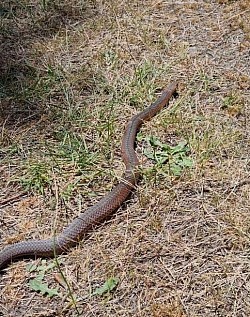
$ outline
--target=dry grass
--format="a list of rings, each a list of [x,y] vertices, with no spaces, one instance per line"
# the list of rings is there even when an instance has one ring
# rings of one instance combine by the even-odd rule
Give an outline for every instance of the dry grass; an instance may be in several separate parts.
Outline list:
[[[1,159],[0,226],[1,246],[28,238],[48,237],[71,221],[81,211],[93,204],[113,186],[122,174],[123,167],[120,157],[120,143],[126,120],[157,98],[155,93],[174,79],[179,82],[179,97],[171,102],[171,110],[164,110],[150,122],[143,126],[142,135],[155,135],[164,142],[174,145],[181,140],[188,141],[195,167],[186,170],[178,177],[171,175],[166,166],[156,167],[141,154],[143,176],[137,190],[126,204],[107,222],[98,228],[67,254],[59,257],[60,267],[69,286],[58,277],[58,267],[47,272],[45,279],[51,288],[59,287],[60,296],[49,298],[31,290],[28,281],[38,273],[26,270],[26,262],[20,261],[11,265],[0,278],[0,316],[151,316],[167,317],[226,316],[250,316],[250,281],[249,146],[250,44],[249,39],[250,1],[204,1],[100,1],[73,1],[6,0],[0,6],[0,81]],[[112,276],[119,278],[118,286],[112,293],[102,297],[90,296],[93,291]],[[140,143],[137,148],[140,154],[144,145]],[[71,303],[74,297],[77,305]]]

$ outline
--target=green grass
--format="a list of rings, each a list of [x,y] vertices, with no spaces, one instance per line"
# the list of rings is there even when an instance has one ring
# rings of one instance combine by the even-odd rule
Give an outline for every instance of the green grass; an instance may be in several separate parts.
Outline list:
[[[29,162],[26,166],[25,175],[20,180],[25,190],[28,190],[37,192],[41,194],[45,194],[45,188],[51,185],[52,181],[52,179],[50,175],[49,174],[48,167],[49,166],[44,163],[40,162],[39,163],[33,162]]]

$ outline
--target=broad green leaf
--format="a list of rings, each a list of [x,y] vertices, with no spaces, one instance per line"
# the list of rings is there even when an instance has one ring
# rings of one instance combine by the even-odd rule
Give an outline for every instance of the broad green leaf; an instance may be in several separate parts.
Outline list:
[[[172,154],[183,152],[184,152],[184,153],[188,151],[187,142],[185,141],[180,142],[178,145],[177,145],[173,147],[172,148]]]
[[[33,272],[37,270],[37,264],[31,263],[32,264],[28,264],[26,267],[26,270],[29,272]]]
[[[193,161],[192,159],[187,157],[183,157],[182,159],[183,160],[179,162],[180,165],[184,167],[192,167],[193,165]]]
[[[35,278],[35,279],[30,280],[29,283],[30,288],[34,290],[34,291],[41,292],[42,295],[48,295],[48,297],[52,297],[56,295],[58,295],[59,297],[58,288],[54,289],[49,288],[47,284],[42,283],[40,279]]]
[[[118,284],[119,283],[119,279],[117,278],[112,278],[114,277],[110,278],[100,287],[95,290],[92,295],[99,295],[101,296],[106,293],[110,293]]]
[[[176,176],[180,176],[182,171],[182,169],[179,165],[175,164],[171,164],[170,167],[171,172]]]
[[[154,147],[163,147],[163,144],[160,140],[153,136],[150,136],[148,139],[149,143]]]
[[[155,160],[155,153],[152,151],[145,149],[144,154],[147,158],[154,160]]]

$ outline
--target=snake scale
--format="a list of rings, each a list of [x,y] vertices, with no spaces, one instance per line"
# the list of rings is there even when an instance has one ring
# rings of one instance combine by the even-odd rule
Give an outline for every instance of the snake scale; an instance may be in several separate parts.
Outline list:
[[[4,248],[0,253],[0,271],[4,268],[16,258],[29,257],[52,257],[67,251],[71,247],[75,245],[86,233],[113,213],[127,198],[135,186],[140,176],[138,168],[139,161],[135,152],[135,141],[138,130],[145,121],[149,120],[165,106],[169,101],[171,97],[176,91],[177,84],[173,82],[164,90],[159,98],[154,103],[131,119],[127,125],[123,137],[121,150],[122,158],[126,167],[123,177],[119,183],[105,196],[92,206],[82,213],[76,218],[59,234],[49,239],[41,240],[29,240],[15,243]]]

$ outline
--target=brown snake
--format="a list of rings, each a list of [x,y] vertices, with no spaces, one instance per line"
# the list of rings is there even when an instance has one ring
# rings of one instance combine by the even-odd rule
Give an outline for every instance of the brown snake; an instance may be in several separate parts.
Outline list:
[[[128,122],[123,138],[121,152],[126,168],[122,179],[110,192],[94,205],[81,214],[75,219],[59,234],[52,238],[44,240],[31,240],[19,242],[6,247],[0,253],[0,270],[7,266],[13,260],[17,258],[29,256],[46,257],[51,257],[67,251],[71,247],[75,245],[91,228],[100,223],[114,212],[127,198],[135,186],[140,176],[138,169],[139,162],[134,148],[136,135],[143,122],[149,120],[167,104],[176,90],[177,85],[174,81],[166,88],[156,102],[135,116]]]

